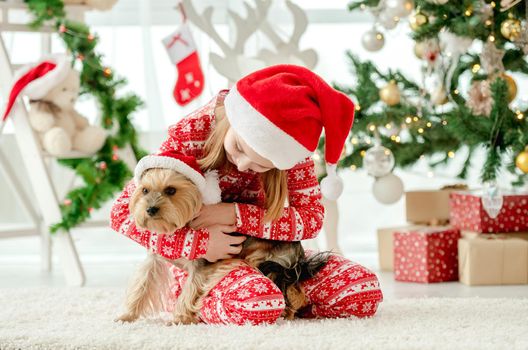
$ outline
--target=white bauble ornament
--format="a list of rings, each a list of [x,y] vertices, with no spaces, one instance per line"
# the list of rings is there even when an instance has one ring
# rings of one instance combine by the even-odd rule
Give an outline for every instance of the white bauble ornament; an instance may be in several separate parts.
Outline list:
[[[397,202],[402,196],[404,192],[404,188],[402,180],[397,176],[392,173],[380,178],[377,178],[373,185],[373,192],[374,196],[380,203],[385,204],[392,204]]]
[[[397,16],[401,18],[407,16],[413,11],[414,7],[414,2],[411,0],[387,0],[386,5],[387,11],[395,16]]]
[[[362,39],[362,44],[365,49],[372,52],[379,51],[384,45],[384,37],[382,33],[374,29],[371,29],[363,34]]]
[[[387,30],[393,29],[398,25],[399,21],[399,17],[389,12],[385,11],[381,12],[378,18],[379,23],[386,29],[389,29]]]
[[[446,3],[450,0],[428,0],[426,1],[433,4],[442,5],[446,4]]]
[[[380,145],[376,145],[367,150],[363,159],[363,167],[367,170],[369,174],[375,177],[382,177],[390,173],[394,166],[395,162],[394,156],[391,151],[387,148]]]

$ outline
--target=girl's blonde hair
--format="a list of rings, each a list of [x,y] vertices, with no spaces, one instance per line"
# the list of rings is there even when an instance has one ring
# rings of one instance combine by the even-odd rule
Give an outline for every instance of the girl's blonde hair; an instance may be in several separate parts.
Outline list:
[[[224,140],[230,126],[228,119],[226,118],[224,104],[218,104],[215,109],[215,126],[213,130],[206,141],[204,149],[204,157],[197,161],[203,170],[215,170],[219,169],[230,170],[234,167],[227,159],[224,144]],[[288,196],[287,181],[287,175],[286,171],[275,168],[259,174],[265,193],[266,202],[265,203],[267,211],[264,220],[267,221],[272,221],[281,217]]]

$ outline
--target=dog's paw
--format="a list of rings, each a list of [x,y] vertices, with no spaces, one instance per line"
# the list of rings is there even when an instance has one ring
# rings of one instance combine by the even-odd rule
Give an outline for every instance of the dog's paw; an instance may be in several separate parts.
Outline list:
[[[197,324],[198,322],[198,318],[193,315],[175,315],[171,321],[166,324],[170,326],[173,325],[182,325]]]
[[[119,322],[128,323],[136,321],[138,318],[137,316],[130,314],[125,314],[121,316],[114,320],[114,322]]]

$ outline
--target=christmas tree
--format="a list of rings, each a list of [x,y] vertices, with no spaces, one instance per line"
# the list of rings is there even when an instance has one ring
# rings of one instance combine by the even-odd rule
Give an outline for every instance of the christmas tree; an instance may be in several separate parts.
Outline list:
[[[481,182],[493,185],[501,172],[506,171],[514,175],[513,185],[522,185],[528,178],[528,123],[525,117],[527,110],[516,101],[517,88],[511,72],[528,74],[526,55],[528,51],[528,4],[524,1],[504,0],[500,2],[479,0],[414,0],[363,0],[350,3],[349,10],[371,10],[376,19],[375,27],[362,38],[366,50],[375,51],[383,47],[383,33],[378,30],[382,26],[389,29],[408,13],[417,57],[423,61],[423,80],[417,84],[398,71],[380,72],[372,62],[360,60],[351,53],[347,53],[356,81],[354,87],[338,83],[334,86],[350,96],[356,103],[355,122],[349,137],[349,152],[342,157],[339,166],[355,169],[364,166],[373,177],[380,178],[390,174],[393,166],[402,167],[411,166],[421,159],[427,158],[433,168],[446,163],[459,154],[467,154],[463,166],[455,176],[465,178],[476,150],[485,148],[485,158],[480,174]],[[425,81],[435,77],[433,86],[426,86]],[[321,153],[325,144],[323,139],[320,146]],[[467,85],[461,77],[469,77]]]

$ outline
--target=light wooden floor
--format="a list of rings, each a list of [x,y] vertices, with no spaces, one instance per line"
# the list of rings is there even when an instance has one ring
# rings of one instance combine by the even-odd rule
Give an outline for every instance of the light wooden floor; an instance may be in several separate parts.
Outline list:
[[[125,287],[128,279],[137,265],[145,257],[145,250],[136,243],[107,229],[77,230],[73,235],[84,267],[87,279],[86,287]],[[385,299],[413,297],[467,297],[471,296],[490,297],[508,297],[517,298],[528,297],[528,285],[518,286],[499,286],[469,287],[456,282],[432,284],[423,284],[395,282],[391,273],[377,271],[377,256],[372,245],[363,245],[361,250],[370,252],[360,252],[355,249],[353,241],[344,240],[343,247],[346,256],[370,268],[378,273]],[[54,256],[54,267],[51,272],[41,271],[39,259],[39,242],[37,237],[0,239],[0,287],[34,287],[39,286],[60,287],[64,286],[64,281],[59,260]]]

